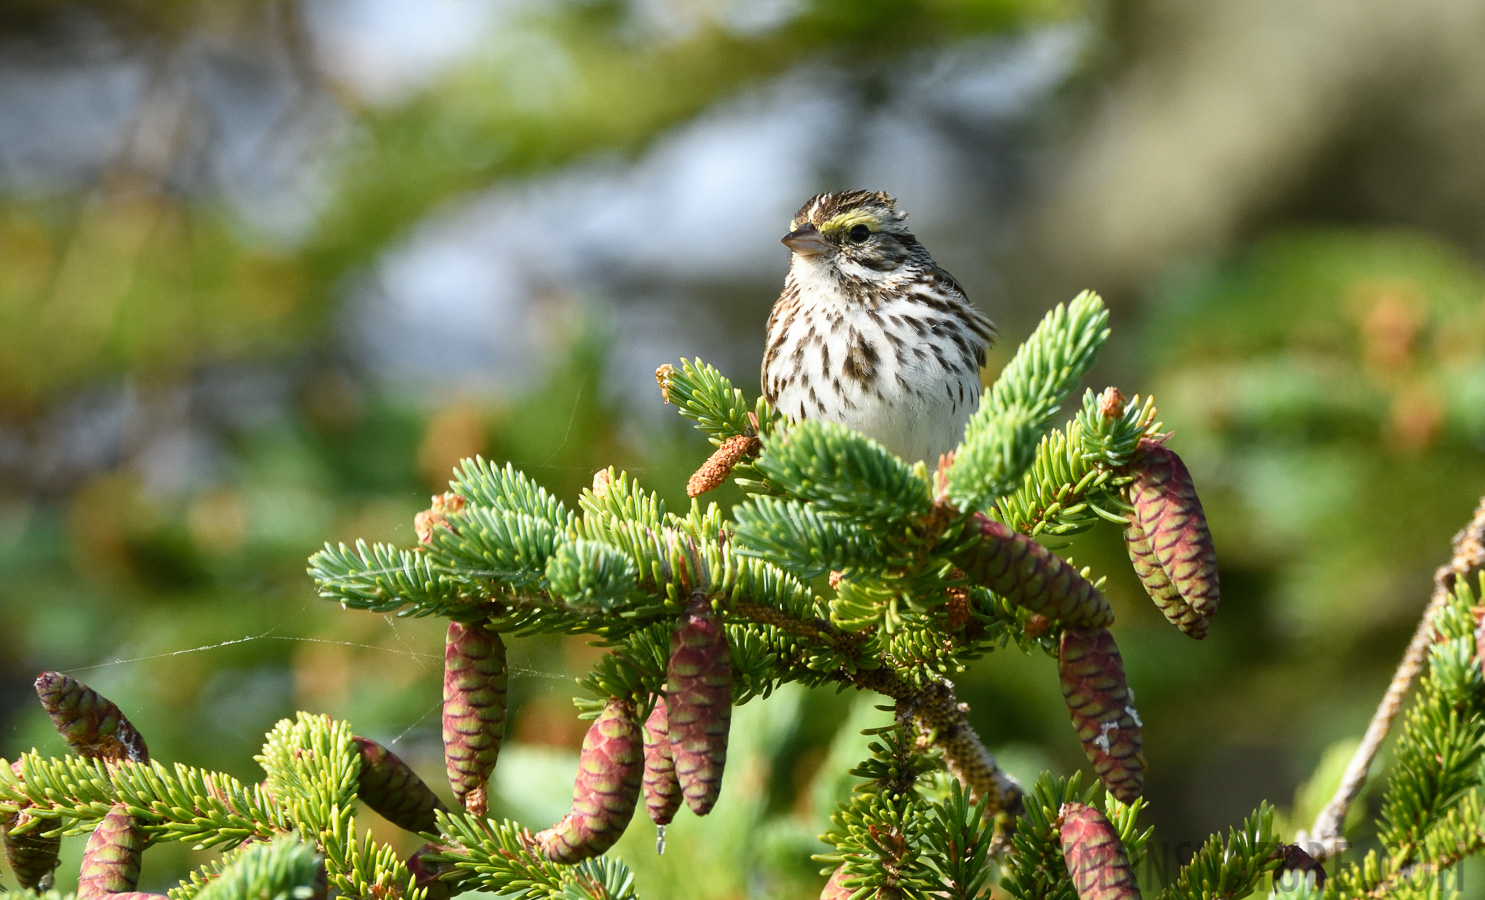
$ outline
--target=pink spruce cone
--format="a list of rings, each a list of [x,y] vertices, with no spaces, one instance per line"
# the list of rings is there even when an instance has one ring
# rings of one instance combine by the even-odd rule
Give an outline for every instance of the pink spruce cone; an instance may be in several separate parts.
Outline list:
[[[1067,629],[1062,634],[1059,656],[1059,668],[1062,691],[1078,735],[1097,775],[1112,794],[1125,803],[1131,803],[1141,795],[1144,773],[1140,724],[1131,700],[1120,653],[1109,630],[1101,628]]]
[[[857,889],[845,886],[844,881],[847,876],[844,863],[834,871],[824,887],[820,895],[820,900],[848,900]]]
[[[643,790],[647,812],[654,825],[663,826],[672,821],[681,803],[682,795],[676,775],[667,718],[665,697],[657,696],[652,710],[644,725],[644,757]]]
[[[971,529],[978,529],[981,539],[955,557],[954,562],[970,579],[1029,611],[1073,627],[1107,627],[1113,623],[1113,613],[1103,595],[1070,564],[1029,537],[981,514],[976,514]]]
[[[90,838],[84,851],[78,883],[77,900],[120,900],[120,895],[124,895],[125,900],[153,896],[135,892],[140,870],[140,858],[144,842],[143,834],[127,811],[127,804],[116,803],[101,821]]]
[[[482,624],[451,622],[447,632],[443,702],[443,736],[447,774],[455,796],[472,815],[484,816],[488,803],[488,781],[495,767],[505,733],[508,674],[505,647],[499,635]]]
[[[536,847],[549,861],[569,864],[602,854],[619,839],[631,819],[638,801],[644,766],[642,741],[632,702],[611,697],[603,711],[588,730],[582,745],[570,811],[559,823],[533,836]]]
[[[709,814],[719,794],[726,758],[732,706],[732,674],[730,649],[723,625],[711,610],[710,600],[704,593],[694,593],[672,636],[666,699],[668,726],[676,775],[688,807],[698,816]]]
[[[1186,602],[1155,557],[1152,546],[1139,523],[1135,514],[1131,513],[1124,531],[1126,547],[1135,571],[1147,593],[1168,621],[1190,637],[1200,640],[1207,635],[1209,620]]]
[[[1061,842],[1066,866],[1080,900],[1139,900],[1140,894],[1133,871],[1115,829],[1103,814],[1095,808],[1081,803],[1066,803],[1061,810]]]
[[[1220,587],[1216,554],[1204,512],[1189,472],[1179,456],[1156,439],[1142,439],[1132,467],[1135,478],[1128,488],[1130,501],[1134,508],[1132,520],[1148,539],[1153,557],[1183,600],[1199,615],[1209,617],[1215,614],[1220,603]]]

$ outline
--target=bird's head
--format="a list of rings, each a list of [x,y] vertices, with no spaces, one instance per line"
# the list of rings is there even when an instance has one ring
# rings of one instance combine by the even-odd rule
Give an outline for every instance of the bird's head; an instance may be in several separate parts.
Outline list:
[[[854,190],[819,194],[806,203],[791,220],[789,233],[781,239],[798,259],[828,261],[844,268],[860,267],[879,273],[895,269],[923,249],[905,225],[905,214],[899,211],[894,198],[885,192]]]

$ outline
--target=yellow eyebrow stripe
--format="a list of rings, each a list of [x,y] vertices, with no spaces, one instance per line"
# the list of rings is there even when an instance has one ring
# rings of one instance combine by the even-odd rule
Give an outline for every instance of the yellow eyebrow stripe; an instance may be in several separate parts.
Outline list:
[[[834,234],[844,232],[859,224],[864,224],[873,232],[880,231],[880,219],[865,210],[854,210],[836,215],[822,224],[819,229],[823,234]]]

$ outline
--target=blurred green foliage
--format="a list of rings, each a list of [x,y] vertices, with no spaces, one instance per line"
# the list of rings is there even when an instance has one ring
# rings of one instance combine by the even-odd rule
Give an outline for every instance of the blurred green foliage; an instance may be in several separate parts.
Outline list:
[[[1070,0],[813,1],[774,28],[740,33],[711,20],[676,38],[637,34],[620,3],[567,3],[514,25],[429,86],[385,106],[337,91],[351,128],[331,161],[327,206],[301,241],[270,240],[237,220],[217,199],[175,192],[125,158],[83,188],[16,187],[0,197],[0,425],[35,457],[0,486],[0,755],[61,747],[29,693],[39,670],[66,669],[118,701],[159,756],[258,778],[249,760],[272,721],[302,707],[346,718],[430,775],[440,769],[436,718],[442,637],[437,622],[342,614],[313,598],[303,559],[326,540],[414,541],[412,519],[462,456],[510,460],[570,502],[595,471],[612,464],[638,473],[678,509],[686,476],[707,452],[680,424],[640,434],[599,383],[607,332],[593,323],[556,341],[563,360],[534,390],[494,402],[456,396],[423,405],[380,387],[336,346],[334,317],[351,283],[439,207],[481,190],[602,154],[637,155],[657,136],[756,83],[809,63],[867,76],[962,39],[1083,14]],[[1143,304],[1116,310],[1112,350],[1132,388],[1152,389],[1206,503],[1222,563],[1226,604],[1200,645],[1171,630],[1141,593],[1112,529],[1077,539],[1072,552],[1109,578],[1121,646],[1145,716],[1154,816],[1168,840],[1234,824],[1265,797],[1281,805],[1332,742],[1358,734],[1426,598],[1430,574],[1485,484],[1485,273],[1458,251],[1423,234],[1305,229],[1262,237],[1232,252],[1174,267]],[[784,692],[740,711],[738,761],[717,816],[677,824],[663,858],[622,846],[649,896],[810,896],[822,881],[805,858],[862,747],[863,700]],[[212,426],[226,466],[174,493],[154,491],[129,454],[47,479],[43,427],[82,395],[123,385],[145,398],[165,396],[228,364],[278,372],[290,382],[286,402],[267,418]],[[576,641],[516,641],[511,648],[514,751],[501,764],[504,808],[537,821],[561,812],[529,805],[563,796],[564,764],[582,736],[566,676],[598,652]],[[1047,658],[993,653],[960,681],[980,732],[1018,778],[1082,765]],[[260,4],[151,4],[81,4],[164,58],[186,35],[254,14]],[[26,3],[0,26],[44,33],[56,14]],[[146,881],[178,879],[186,861],[151,855]]]

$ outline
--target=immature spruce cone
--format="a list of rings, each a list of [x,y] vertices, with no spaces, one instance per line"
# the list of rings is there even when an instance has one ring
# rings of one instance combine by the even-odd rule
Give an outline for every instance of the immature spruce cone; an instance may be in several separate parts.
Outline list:
[[[1098,809],[1081,803],[1066,803],[1061,810],[1061,842],[1066,866],[1081,900],[1138,900],[1141,896],[1130,864],[1115,829]]]
[[[658,826],[663,826],[671,822],[679,808],[682,796],[673,761],[664,696],[657,696],[651,713],[644,724],[644,759],[643,790],[648,816]]]
[[[140,870],[140,857],[144,842],[143,835],[128,812],[126,804],[116,803],[101,821],[88,841],[83,856],[78,883],[77,900],[104,900],[111,895],[135,891]]]
[[[487,807],[487,783],[496,763],[504,737],[508,675],[505,646],[499,635],[482,624],[451,622],[447,634],[443,713],[443,736],[447,774],[455,795],[471,814],[483,817]]]
[[[414,878],[414,885],[424,889],[426,900],[447,900],[452,894],[452,887],[449,882],[442,880],[442,876],[451,869],[451,864],[429,860],[430,855],[445,852],[448,848],[432,842],[420,846],[406,861],[405,865]]]
[[[1101,781],[1121,802],[1130,803],[1139,797],[1142,789],[1144,770],[1140,724],[1132,705],[1120,654],[1111,634],[1104,628],[1070,629],[1063,631],[1059,656],[1059,668],[1062,691],[1080,740]]]
[[[846,876],[845,866],[843,864],[834,871],[824,887],[820,895],[820,900],[849,900],[856,889],[847,887],[843,883]]]
[[[59,672],[44,672],[36,679],[35,687],[42,705],[58,731],[73,750],[81,756],[116,761],[127,760],[140,763],[148,762],[148,750],[145,741],[116,705],[81,682]]]
[[[1208,619],[1193,609],[1180,594],[1154,556],[1153,549],[1134,513],[1130,513],[1124,532],[1126,546],[1135,571],[1148,594],[1168,621],[1190,637],[1200,640],[1206,636],[1208,629]]]
[[[712,613],[708,596],[697,592],[692,597],[672,636],[666,699],[671,746],[676,775],[689,808],[698,815],[707,815],[717,800],[725,765],[732,707],[732,675],[730,650],[722,622]]]
[[[978,513],[971,527],[979,531],[981,539],[955,557],[954,562],[973,581],[989,588],[1022,608],[1074,627],[1106,626],[1113,624],[1113,613],[1103,595],[1070,564],[1029,537],[1012,531],[1008,527]]]
[[[53,874],[59,862],[60,837],[44,837],[42,833],[62,827],[61,819],[36,817],[27,809],[23,808],[0,823],[0,829],[8,862],[22,888],[43,891],[51,889],[54,882]],[[17,760],[11,764],[12,771],[19,777],[22,773],[22,764]],[[30,823],[29,829],[21,833],[15,831]]]
[[[589,729],[583,742],[570,812],[557,824],[535,835],[534,840],[539,850],[549,861],[571,863],[602,854],[616,842],[628,825],[638,801],[644,766],[642,739],[631,701],[612,698]]]
[[[1198,614],[1209,617],[1215,614],[1221,600],[1216,555],[1204,512],[1187,468],[1175,453],[1158,441],[1143,438],[1131,470],[1135,477],[1129,488],[1129,499],[1134,508],[1133,516],[1149,540],[1154,558],[1186,603]]]
[[[411,768],[395,754],[377,742],[354,735],[352,740],[361,758],[357,792],[362,801],[381,816],[399,827],[412,832],[436,831],[435,812],[446,808],[443,803]]]
[[[57,819],[42,819],[28,831],[20,834],[14,833],[16,829],[34,820],[28,812],[22,811],[11,816],[0,825],[7,860],[19,883],[24,888],[40,891],[50,890],[54,883],[54,872],[59,863],[60,837],[44,837],[40,832],[60,827],[62,823]]]

